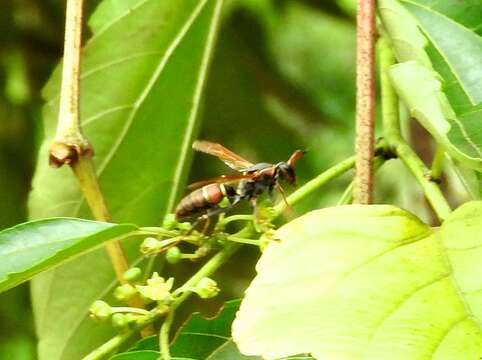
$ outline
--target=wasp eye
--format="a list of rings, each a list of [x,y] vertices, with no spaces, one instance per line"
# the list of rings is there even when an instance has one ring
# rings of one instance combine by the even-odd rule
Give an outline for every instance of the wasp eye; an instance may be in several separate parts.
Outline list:
[[[281,177],[285,180],[290,184],[293,184],[295,181],[295,175],[293,170],[289,167],[285,168],[282,168],[281,171]]]

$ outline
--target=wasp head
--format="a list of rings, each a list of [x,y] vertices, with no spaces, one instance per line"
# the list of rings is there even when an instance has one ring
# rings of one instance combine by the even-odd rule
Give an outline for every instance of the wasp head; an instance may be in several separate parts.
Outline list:
[[[286,162],[281,162],[276,165],[276,180],[280,179],[284,180],[290,184],[295,184],[296,180],[296,176],[293,167],[291,166]]]
[[[286,181],[290,184],[296,184],[296,177],[294,169],[294,166],[297,160],[303,156],[307,152],[299,150],[296,150],[290,157],[287,162],[281,162],[276,165],[276,179],[282,179]]]

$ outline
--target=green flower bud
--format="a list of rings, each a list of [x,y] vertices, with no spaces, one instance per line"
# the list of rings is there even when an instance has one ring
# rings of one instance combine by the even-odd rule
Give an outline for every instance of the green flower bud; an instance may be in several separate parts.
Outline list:
[[[177,247],[172,247],[168,249],[166,253],[166,261],[171,264],[174,264],[178,262],[182,259],[182,254],[179,248]]]
[[[122,330],[128,327],[129,323],[129,320],[126,314],[118,313],[116,313],[112,315],[112,323],[113,327],[117,329]]]
[[[165,215],[162,225],[162,227],[166,229],[167,230],[171,230],[175,229],[178,225],[178,222],[175,216],[176,215],[172,213]]]
[[[130,282],[132,282],[138,279],[142,276],[142,271],[140,268],[136,267],[133,267],[124,272],[123,277],[124,280]]]
[[[203,299],[210,298],[217,296],[220,291],[215,281],[207,277],[205,277],[201,279],[197,285],[193,290]]]
[[[145,316],[141,315],[140,315],[129,313],[125,314],[126,320],[129,325],[134,324],[139,320]]]
[[[129,284],[124,284],[120,286],[119,286],[115,289],[113,294],[116,299],[120,301],[125,302],[129,300],[138,293],[135,287]]]
[[[109,304],[104,301],[100,300],[98,300],[93,303],[89,309],[90,315],[90,316],[96,320],[101,321],[107,320],[112,314],[113,312],[112,308]]]
[[[158,252],[162,249],[163,243],[157,239],[152,237],[149,237],[145,238],[140,247],[141,254],[142,253],[148,255],[157,253]]]
[[[192,226],[192,224],[188,222],[181,222],[183,223],[178,223],[177,226],[180,230],[184,230],[187,231],[191,230]]]

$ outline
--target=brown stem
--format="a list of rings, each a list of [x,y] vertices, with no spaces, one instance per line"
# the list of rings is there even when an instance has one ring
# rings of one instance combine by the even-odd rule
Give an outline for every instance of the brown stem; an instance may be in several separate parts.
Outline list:
[[[362,204],[368,204],[372,202],[373,194],[373,174],[374,140],[375,100],[375,62],[374,57],[375,51],[375,0],[358,0],[357,27],[357,79],[356,114],[356,171],[354,187],[354,202]]]
[[[79,107],[80,99],[80,59],[83,0],[67,0],[64,53],[59,115],[56,135],[49,152],[49,162],[54,167],[59,167],[65,164],[70,165],[79,183],[80,188],[88,204],[95,219],[110,222],[111,218],[98,182],[92,158],[93,150],[88,141],[81,132]],[[110,259],[119,282],[124,283],[123,275],[129,264],[119,241],[113,241],[106,244],[106,250]],[[143,303],[139,298],[135,298],[128,305],[135,307],[143,307]]]
[[[64,164],[70,164],[81,156],[92,154],[92,150],[87,140],[82,134],[80,126],[79,113],[80,57],[82,22],[82,16],[83,0],[67,0],[66,16],[64,50],[59,115],[55,139],[50,148],[49,159],[51,165],[58,168]]]
[[[57,130],[55,139],[50,149],[50,163],[56,167],[66,164],[70,164],[82,191],[95,219],[103,221],[112,221],[96,176],[94,165],[92,160],[93,150],[81,131],[79,110],[80,88],[80,58],[83,0],[68,0],[67,3],[62,81],[60,100],[60,106]],[[128,269],[127,260],[119,243],[111,242],[106,247],[118,279],[123,282],[122,274]]]

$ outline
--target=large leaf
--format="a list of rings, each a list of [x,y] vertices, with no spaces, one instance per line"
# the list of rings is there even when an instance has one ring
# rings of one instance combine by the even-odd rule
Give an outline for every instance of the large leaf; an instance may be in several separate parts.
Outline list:
[[[390,70],[390,77],[399,95],[408,107],[412,116],[420,122],[454,158],[474,168],[482,170],[482,147],[478,145],[478,140],[471,135],[460,121],[450,105],[442,89],[442,84],[436,72],[415,61],[408,61],[403,63],[392,66]],[[475,131],[474,135],[479,135]]]
[[[29,279],[36,274],[58,264],[109,240],[117,239],[128,234],[137,228],[132,225],[120,225],[76,219],[62,218],[55,218],[35,221],[18,225],[0,232],[0,289],[0,293]]]
[[[164,1],[151,0],[123,1],[105,0],[99,7],[93,17],[92,24],[93,36],[84,47],[81,83],[82,97],[81,104],[83,127],[96,152],[97,173],[110,210],[116,222],[132,222],[138,224],[156,224],[173,206],[184,184],[191,141],[198,134],[196,116],[199,110],[203,85],[221,11],[221,1],[176,0]],[[87,318],[87,309],[94,300],[106,295],[114,284],[114,274],[103,250],[99,250],[35,279],[32,289],[41,360],[78,359],[113,333],[110,327],[96,324]],[[32,218],[59,216],[90,217],[89,212],[78,189],[78,185],[67,167],[55,171],[47,167],[47,150],[53,136],[58,108],[60,69],[57,70],[43,92],[48,102],[44,109],[45,139],[41,147],[29,205]],[[134,257],[138,253],[134,245],[128,252]]]
[[[249,287],[233,326],[233,337],[244,354],[261,355],[269,359],[301,352],[312,352],[315,358],[336,360],[419,359],[478,359],[482,351],[481,271],[482,239],[482,202],[471,202],[457,209],[441,227],[432,229],[410,214],[396,207],[383,205],[364,206],[358,205],[343,206],[314,211],[280,228],[276,237],[282,241],[268,245],[257,266],[258,275]]]
[[[418,66],[403,67],[404,63],[391,73],[391,77],[398,92],[411,111],[412,115],[418,119],[447,150],[454,158],[475,169],[482,170],[482,137],[478,127],[482,113],[482,64],[481,60],[482,46],[482,32],[479,25],[482,5],[479,1],[460,2],[453,0],[438,2],[423,0],[380,0],[379,7],[384,25],[392,41],[399,62],[416,61]],[[425,97],[420,97],[422,91]]]

